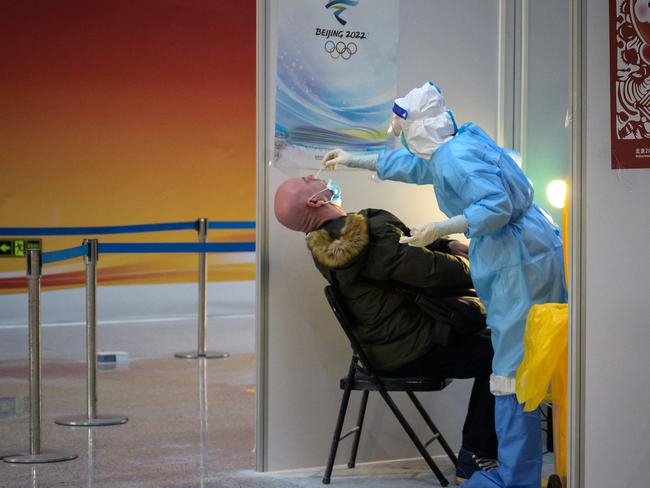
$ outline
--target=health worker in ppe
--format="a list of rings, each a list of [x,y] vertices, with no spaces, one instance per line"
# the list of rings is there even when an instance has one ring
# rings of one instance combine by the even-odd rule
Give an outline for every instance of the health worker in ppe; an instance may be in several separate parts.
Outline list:
[[[350,154],[339,149],[326,153],[322,167],[333,169],[338,165],[375,170],[379,178],[410,183],[433,185],[439,208],[450,218],[412,229],[411,236],[401,237],[400,242],[413,246],[425,246],[440,237],[461,232],[471,239],[469,250],[472,279],[478,294],[487,309],[487,322],[491,329],[494,354],[490,387],[496,398],[495,413],[499,468],[490,472],[478,471],[463,485],[469,488],[499,487],[516,488],[539,488],[541,479],[542,449],[540,411],[525,412],[515,397],[515,375],[523,356],[523,340],[527,314],[533,303],[566,302],[567,296],[564,279],[562,247],[559,230],[545,211],[533,203],[533,190],[531,183],[506,150],[500,147],[477,125],[467,123],[458,128],[453,115],[447,108],[440,89],[431,83],[427,83],[395,101],[390,131],[401,138],[405,149],[386,151],[377,155]]]

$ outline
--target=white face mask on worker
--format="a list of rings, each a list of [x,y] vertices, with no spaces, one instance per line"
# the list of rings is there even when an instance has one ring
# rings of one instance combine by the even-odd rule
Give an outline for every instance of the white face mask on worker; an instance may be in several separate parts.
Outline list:
[[[439,146],[450,140],[457,131],[455,120],[451,111],[447,111],[433,117],[422,119],[418,119],[411,122],[407,120],[402,122],[403,131],[401,135],[403,144],[409,152],[419,157],[426,159],[430,159],[432,155]]]

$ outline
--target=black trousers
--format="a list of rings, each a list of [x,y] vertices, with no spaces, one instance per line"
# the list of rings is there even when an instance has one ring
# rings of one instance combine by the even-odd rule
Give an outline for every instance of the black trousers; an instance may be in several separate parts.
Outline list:
[[[497,440],[495,430],[494,396],[490,392],[489,380],[492,369],[492,363],[493,351],[489,334],[474,336],[464,337],[452,345],[443,347],[437,346],[423,356],[404,366],[392,374],[403,376],[437,377],[464,379],[474,378],[474,381],[462,434],[462,447],[475,454],[479,457],[497,459]]]

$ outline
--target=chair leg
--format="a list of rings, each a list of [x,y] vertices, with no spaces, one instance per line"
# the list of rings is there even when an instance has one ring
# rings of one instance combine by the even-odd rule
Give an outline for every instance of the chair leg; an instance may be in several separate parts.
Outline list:
[[[324,476],[322,480],[322,484],[329,484],[334,463],[338,447],[342,429],[345,418],[350,396],[351,390],[349,381],[348,384],[344,390],[342,398],[338,417],[328,459]]]
[[[367,403],[369,392],[367,389],[363,393],[359,409],[357,423],[356,425],[357,429],[354,436],[350,458],[348,464],[348,468],[354,468],[355,466],[356,459],[358,448],[360,438],[364,420]]]
[[[424,446],[402,414],[397,406],[387,392],[383,389],[378,389],[381,395],[408,435],[420,453],[443,487],[448,486],[449,482],[440,470],[429,454]]]
[[[455,454],[440,431],[436,426],[422,405],[413,392],[408,391],[407,394],[431,430],[454,465],[457,466],[458,460]]]

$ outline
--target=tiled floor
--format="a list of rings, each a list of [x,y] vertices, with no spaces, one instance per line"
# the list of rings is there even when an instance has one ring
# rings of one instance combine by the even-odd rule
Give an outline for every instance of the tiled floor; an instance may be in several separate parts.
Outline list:
[[[126,425],[94,428],[70,428],[54,424],[54,418],[85,412],[85,367],[84,363],[48,362],[43,366],[43,410],[42,449],[68,449],[80,456],[74,461],[32,466],[0,463],[0,487],[14,488],[33,487],[178,487],[211,486],[205,480],[218,479],[223,472],[252,470],[254,462],[254,355],[238,353],[227,360],[181,360],[170,358],[131,361],[127,369],[99,372],[98,377],[98,413],[126,414],[130,419]],[[0,365],[0,396],[3,400],[0,410],[0,452],[29,449],[29,427],[26,414],[27,374],[25,362],[3,361]]]
[[[42,445],[43,449],[66,449],[79,454],[74,461],[39,465],[11,465],[0,461],[0,488],[68,487],[171,488],[315,488],[321,486],[322,469],[316,469],[266,474],[254,473],[254,354],[234,354],[227,360],[179,360],[170,357],[134,360],[124,369],[101,371],[98,375],[98,413],[124,414],[130,418],[126,425],[94,428],[73,428],[54,425],[54,418],[85,412],[85,365],[80,362],[47,360],[43,367],[43,424]],[[29,439],[27,412],[27,370],[25,361],[0,361],[0,453],[28,449]],[[335,468],[331,487],[336,488],[399,488],[440,485],[422,460],[360,465],[351,471],[344,466]],[[441,469],[453,484],[454,468],[446,459],[438,459]],[[546,468],[551,468],[549,457]]]

